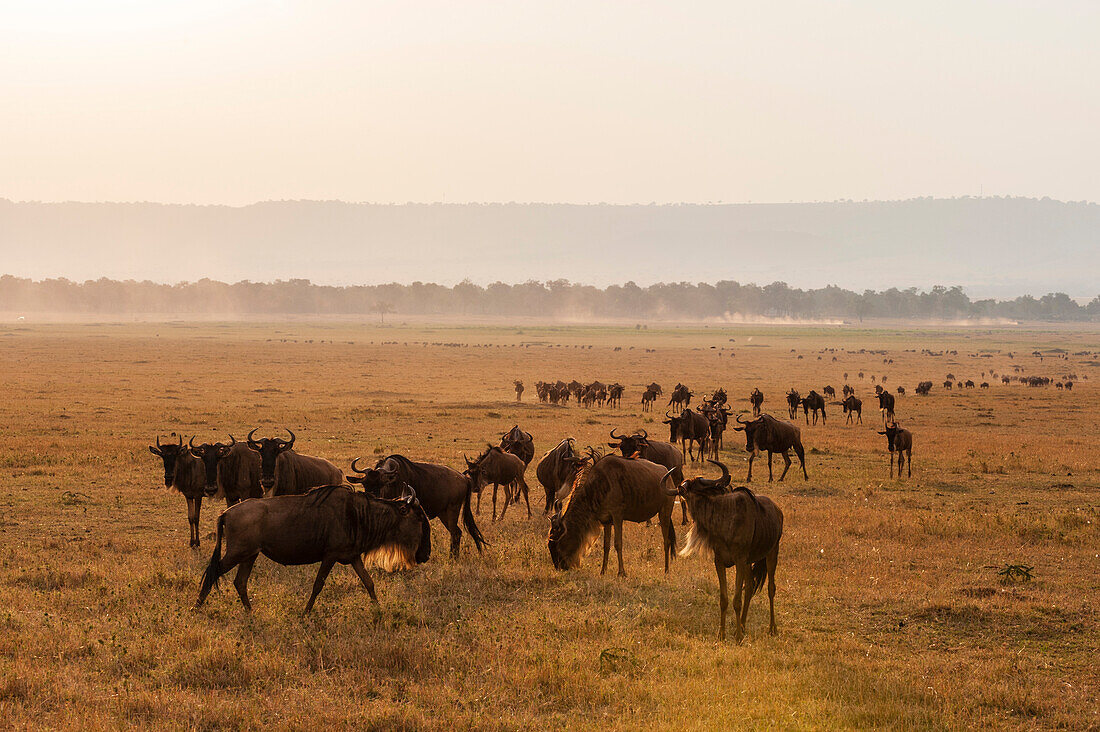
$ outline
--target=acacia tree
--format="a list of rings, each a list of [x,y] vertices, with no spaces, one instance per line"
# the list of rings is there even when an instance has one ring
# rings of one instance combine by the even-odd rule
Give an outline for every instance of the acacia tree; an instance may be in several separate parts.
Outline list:
[[[380,323],[384,325],[384,318],[385,314],[394,312],[394,308],[391,303],[384,301],[375,301],[371,307],[371,311],[380,315]]]

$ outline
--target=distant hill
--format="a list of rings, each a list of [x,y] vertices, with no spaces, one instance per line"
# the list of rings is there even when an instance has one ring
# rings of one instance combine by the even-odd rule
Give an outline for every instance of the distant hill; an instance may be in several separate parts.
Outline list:
[[[424,281],[452,284],[468,278],[477,283],[564,279],[593,284],[731,280],[764,284],[780,280],[801,288],[834,284],[858,290],[962,284],[975,297],[1003,297],[1061,291],[1076,297],[1093,297],[1100,288],[1100,205],[1017,198],[964,198],[874,202],[708,205],[430,204],[385,205],[303,201],[265,202],[243,207],[120,203],[37,203],[0,200],[0,272],[26,277],[111,278],[176,282],[210,278],[228,282],[304,278],[320,283],[345,284]]]

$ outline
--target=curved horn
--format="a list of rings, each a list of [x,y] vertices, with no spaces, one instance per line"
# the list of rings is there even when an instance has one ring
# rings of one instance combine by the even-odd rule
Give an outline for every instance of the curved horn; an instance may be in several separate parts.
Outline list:
[[[257,445],[259,444],[253,437],[258,428],[254,428],[247,434],[246,440],[249,446]]]
[[[361,457],[357,457],[353,459],[351,467],[354,472],[365,475],[369,471],[358,469],[357,464]]]
[[[625,437],[621,435],[616,435],[616,430],[617,429],[613,428],[610,432],[610,437],[617,440],[621,440]]]
[[[235,445],[237,441],[236,442],[235,437],[231,434],[229,434],[231,441],[227,447],[231,447]]]
[[[740,414],[738,414],[735,419],[740,424],[748,424],[742,420]]]
[[[673,419],[672,415],[670,414],[670,410],[666,410],[666,418],[671,419]]]
[[[183,445],[182,435],[181,433],[178,437],[178,443],[179,447],[182,447]]]
[[[415,503],[418,499],[416,493],[413,487],[406,483],[404,487],[408,490],[408,494],[405,498],[405,501],[410,504]]]
[[[731,482],[731,476],[727,467],[724,463],[713,460],[707,460],[721,469],[723,474],[721,479],[715,484],[719,487],[725,488],[729,486]]]
[[[290,435],[291,439],[287,445],[287,449],[291,449],[296,439],[295,435],[289,428],[285,428]]]
[[[195,449],[194,442],[194,436],[191,436],[193,437],[189,439],[188,445],[189,449],[193,450]]]
[[[159,439],[159,433],[156,437],[155,443],[158,450],[162,447],[160,442]]]

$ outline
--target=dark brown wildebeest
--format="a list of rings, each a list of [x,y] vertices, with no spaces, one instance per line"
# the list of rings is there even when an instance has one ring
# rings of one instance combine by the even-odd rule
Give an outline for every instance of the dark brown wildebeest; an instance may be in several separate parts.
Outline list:
[[[674,416],[666,411],[666,419],[662,422],[670,426],[670,443],[681,442],[681,452],[686,453],[690,461],[702,460],[710,437],[710,427],[709,420],[703,415],[687,407],[678,415]],[[697,443],[699,450],[699,458],[694,457],[693,448]]]
[[[550,390],[551,385],[541,381],[535,383],[537,397],[540,402],[547,403],[549,402]]]
[[[885,391],[878,395],[880,410],[883,416],[884,424],[888,421],[894,421],[895,396]]]
[[[352,566],[373,602],[378,604],[374,586],[364,564],[364,558],[389,570],[409,567],[428,561],[431,551],[429,522],[414,494],[395,500],[386,500],[350,490],[346,485],[318,487],[303,495],[283,495],[264,500],[244,501],[225,510],[217,521],[217,541],[213,555],[203,575],[196,607],[200,607],[221,576],[239,564],[233,583],[246,610],[251,610],[246,585],[259,553],[282,565],[320,564],[311,595],[302,614],[310,612],[333,566],[338,563]],[[226,544],[225,556],[221,555],[223,537]]]
[[[789,418],[792,419],[796,418],[797,411],[802,401],[800,394],[797,390],[791,389],[786,393],[786,399],[789,409]]]
[[[545,513],[549,514],[555,500],[562,499],[567,495],[580,468],[589,458],[575,454],[574,438],[568,436],[544,455],[536,467],[536,478],[545,490]]]
[[[607,402],[609,407],[617,408],[621,406],[621,399],[624,391],[624,387],[621,384],[615,383],[608,387],[608,395]]]
[[[604,552],[601,574],[606,573],[613,531],[620,578],[626,576],[622,555],[622,525],[624,521],[641,522],[658,517],[664,544],[665,572],[669,572],[669,564],[676,552],[676,535],[671,517],[674,499],[663,486],[666,468],[641,458],[627,458],[616,455],[601,456],[593,451],[590,455],[591,462],[583,467],[574,482],[573,489],[564,501],[556,504],[548,539],[548,547],[555,569],[564,570],[578,568],[583,557],[595,542],[603,526]]]
[[[890,453],[890,477],[893,477],[894,455],[897,454],[898,477],[900,480],[903,458],[907,459],[908,470],[907,475],[911,478],[911,461],[912,435],[910,431],[899,427],[898,423],[894,422],[882,431],[877,432],[888,437],[888,449]]]
[[[715,407],[719,408],[726,404],[728,400],[727,392],[722,388],[717,388],[710,397],[703,400],[703,404],[711,407]]]
[[[259,454],[261,462],[261,475],[260,482],[266,498],[276,495],[303,494],[312,488],[325,485],[336,485],[344,482],[344,474],[337,466],[325,459],[299,454],[292,450],[296,438],[293,432],[287,429],[291,439],[287,441],[276,438],[263,438],[256,441],[253,436],[258,429],[252,429],[247,438],[247,446]]]
[[[653,382],[646,387],[647,390],[654,392],[657,396],[663,395],[663,390],[661,386],[657,383]]]
[[[915,392],[917,395],[926,396],[928,395],[933,385],[931,381],[921,381],[915,389]]]
[[[231,443],[205,443],[195,447],[193,439],[189,442],[189,452],[203,462],[204,466],[206,495],[212,496],[220,491],[225,499],[227,507],[247,498],[259,498],[264,495],[260,484],[261,470],[261,462],[259,454],[253,451],[245,443],[238,443],[230,434]]]
[[[904,387],[902,386],[898,386],[896,391],[898,395],[905,395],[906,391]]]
[[[830,385],[826,385],[823,389],[823,395],[826,397],[835,398],[836,394],[835,393],[835,389]]]
[[[950,380],[946,380],[943,384],[943,387],[947,390],[951,390],[953,386],[953,384]]]
[[[585,389],[584,385],[573,379],[566,387],[569,393],[571,393],[574,399],[577,403],[581,403]]]
[[[196,549],[200,545],[198,529],[202,499],[206,494],[205,472],[203,462],[192,455],[183,443],[182,436],[178,436],[178,444],[169,443],[161,445],[158,434],[155,445],[149,445],[149,451],[162,460],[164,472],[163,477],[165,487],[177,489],[186,498],[190,537],[189,546]]]
[[[403,455],[394,454],[379,459],[373,469],[361,470],[357,468],[358,458],[352,462],[352,470],[359,475],[348,477],[349,482],[362,484],[368,492],[383,498],[395,498],[402,495],[407,487],[414,490],[428,519],[438,518],[451,535],[451,558],[458,558],[462,532],[459,526],[460,515],[464,527],[480,553],[486,542],[476,524],[471,507],[473,484],[468,477],[446,466],[432,463],[413,462]]]
[[[987,382],[983,382],[979,385],[981,389],[989,389],[990,387],[989,383]]]
[[[521,493],[527,504],[528,517],[530,517],[529,491],[524,476],[526,466],[521,459],[510,453],[504,452],[500,447],[490,446],[473,461],[464,456],[467,467],[465,473],[473,483],[474,489],[478,494],[478,512],[480,505],[480,493],[490,482],[493,486],[492,522],[496,522],[496,511],[498,486],[505,486],[505,501],[499,517],[503,520],[508,505],[513,501],[518,504]]]
[[[658,394],[657,392],[647,388],[643,393],[642,398],[642,412],[652,411],[652,407]]]
[[[800,435],[800,430],[795,424],[778,420],[766,414],[747,422],[742,421],[739,415],[735,420],[740,424],[734,430],[746,432],[746,449],[749,453],[747,482],[751,482],[752,465],[758,451],[768,451],[769,483],[773,480],[772,461],[773,454],[780,453],[785,461],[784,470],[779,480],[783,480],[792,463],[788,452],[793,449],[798,458],[806,481],[808,477],[805,462],[805,454]]]
[[[709,427],[708,444],[715,459],[719,459],[719,453],[722,446],[724,432],[727,426],[730,413],[727,408],[704,404],[700,411],[703,416],[707,419]]]
[[[525,467],[529,465],[534,456],[535,450],[532,435],[522,430],[516,425],[501,437],[499,445],[504,451],[512,454],[520,458],[524,462]]]
[[[974,388],[976,383],[972,380],[968,379],[964,384],[965,389],[966,388]]]
[[[846,424],[853,424],[853,414],[857,422],[862,425],[861,409],[862,411],[862,401],[854,396],[848,396],[842,403],[843,410],[846,415]]]
[[[752,412],[754,416],[759,416],[762,410],[762,405],[764,401],[764,393],[758,388],[754,388],[749,397],[749,401],[752,408]]]
[[[683,473],[684,459],[682,451],[672,443],[655,440],[651,440],[644,429],[639,432],[629,436],[623,435],[616,435],[613,428],[609,435],[619,442],[609,442],[607,446],[620,450],[622,457],[630,457],[637,456],[673,471],[673,479],[677,481],[682,480]],[[688,524],[686,505],[682,505],[682,524]]]
[[[821,420],[824,426],[826,420],[825,401],[823,397],[812,389],[807,396],[802,399],[802,405],[807,424],[810,424],[810,417],[811,411],[813,416],[813,424],[816,425],[818,418],[818,413],[820,410]]]
[[[674,411],[678,412],[689,406],[693,394],[683,383],[678,383],[673,391],[668,405]]]
[[[521,397],[524,390],[524,386],[522,380],[515,380],[513,383],[517,402],[521,401]]]
[[[728,603],[727,568],[735,567],[735,641],[740,643],[744,635],[750,600],[767,579],[770,608],[769,634],[777,634],[774,609],[775,574],[783,528],[783,513],[769,498],[756,495],[745,486],[730,490],[731,477],[725,465],[711,460],[722,469],[722,478],[718,480],[699,478],[683,482],[672,490],[687,503],[694,522],[680,556],[687,556],[699,550],[712,553],[719,585],[720,624],[718,639],[724,641]]]
[[[847,384],[842,387],[842,395],[845,397],[852,395],[854,395],[855,391],[854,388]]]

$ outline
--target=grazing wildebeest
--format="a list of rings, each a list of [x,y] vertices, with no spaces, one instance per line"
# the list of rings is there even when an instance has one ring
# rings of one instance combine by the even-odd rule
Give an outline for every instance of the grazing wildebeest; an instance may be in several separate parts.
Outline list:
[[[609,407],[617,408],[621,406],[621,399],[624,391],[624,387],[616,382],[608,387],[608,395],[607,402]]]
[[[643,392],[642,399],[642,412],[652,411],[652,406],[656,399],[658,392],[648,388]]]
[[[904,387],[902,386],[898,386],[896,391],[898,395],[905,395],[906,391]]]
[[[1005,375],[1001,377],[1002,383],[1003,384],[1007,385],[1011,383],[1011,377],[1006,375]]]
[[[545,512],[549,514],[555,500],[564,498],[568,493],[580,468],[589,458],[575,454],[574,438],[567,437],[544,455],[536,467],[536,478],[545,490]]]
[[[521,401],[521,397],[524,390],[524,386],[522,380],[516,380],[513,382],[516,396],[516,400],[517,402]]]
[[[911,461],[912,435],[910,431],[899,427],[898,423],[894,422],[882,431],[877,432],[888,437],[888,449],[890,453],[890,477],[893,477],[894,455],[897,454],[898,477],[900,480],[903,458],[907,459],[908,470],[907,475],[911,478]]]
[[[710,437],[710,424],[708,418],[688,407],[675,417],[666,411],[666,419],[664,423],[670,426],[670,443],[680,442],[682,451],[686,453],[691,461],[696,461],[693,451],[694,446],[698,444],[700,461],[704,459],[704,453]]]
[[[761,412],[764,399],[764,393],[757,388],[754,388],[749,397],[749,401],[751,405],[753,415],[758,417]]]
[[[810,417],[811,411],[813,416],[813,424],[816,425],[818,418],[818,410],[821,415],[821,420],[824,426],[826,420],[825,401],[823,397],[812,389],[807,396],[802,399],[802,405],[807,424],[810,424]]]
[[[655,440],[651,440],[644,429],[639,432],[629,436],[623,435],[616,435],[613,428],[609,435],[619,442],[609,442],[607,446],[620,450],[622,457],[632,457],[636,455],[644,459],[662,466],[672,471],[674,480],[682,480],[684,460],[682,451],[672,443]],[[682,524],[688,524],[686,505],[681,504],[682,512]]]
[[[712,553],[719,584],[720,624],[718,639],[724,641],[728,601],[727,582],[727,568],[735,567],[735,642],[743,640],[750,600],[767,578],[770,609],[769,634],[777,634],[774,609],[775,575],[783,526],[783,512],[767,497],[756,495],[745,486],[730,490],[731,477],[725,465],[719,462],[711,461],[722,469],[722,478],[718,480],[699,478],[683,482],[672,490],[688,504],[694,523],[680,556],[687,556],[699,550]]]
[[[260,483],[261,473],[261,460],[259,454],[252,450],[244,443],[239,443],[230,434],[231,443],[205,443],[196,447],[192,440],[188,443],[191,454],[203,461],[205,476],[205,492],[209,497],[220,491],[225,499],[227,507],[247,498],[260,498],[264,494]]]
[[[792,420],[795,418],[798,409],[802,401],[801,397],[798,391],[791,388],[786,395],[786,399],[789,409],[789,416]]]
[[[931,381],[921,381],[915,389],[915,392],[917,395],[926,396],[928,395],[933,385]]]
[[[196,548],[200,545],[198,527],[202,500],[206,493],[205,473],[203,462],[192,455],[183,443],[182,435],[178,437],[178,444],[161,444],[157,435],[155,445],[149,445],[149,451],[161,459],[164,471],[163,476],[165,487],[177,489],[186,498],[190,537],[189,547]]]
[[[823,395],[827,397],[835,398],[836,394],[835,393],[835,389],[830,385],[826,385],[823,389]]]
[[[250,431],[247,440],[247,447],[260,454],[261,474],[260,482],[266,498],[274,495],[303,494],[312,488],[324,485],[336,485],[344,482],[344,474],[337,466],[325,459],[299,454],[292,449],[297,437],[288,429],[291,439],[287,441],[277,438],[253,439],[258,428]]]
[[[669,404],[673,411],[680,411],[689,406],[691,398],[693,394],[686,386],[678,382],[672,393]]]
[[[746,432],[746,449],[749,453],[747,482],[751,482],[752,465],[758,451],[768,451],[769,482],[773,480],[772,459],[774,453],[781,453],[785,461],[784,470],[779,480],[783,480],[792,463],[788,453],[792,448],[798,457],[804,473],[804,479],[808,480],[805,462],[805,454],[800,435],[800,430],[795,424],[778,420],[766,414],[747,422],[742,421],[739,414],[736,420],[740,425],[734,430]]]
[[[428,561],[431,549],[429,520],[413,494],[392,501],[353,491],[345,485],[316,487],[305,495],[285,495],[239,503],[225,510],[217,521],[217,540],[213,555],[203,575],[196,608],[201,607],[211,589],[222,575],[240,565],[233,583],[246,610],[251,610],[246,585],[259,553],[282,565],[320,564],[311,595],[302,614],[310,612],[333,566],[338,563],[352,566],[373,602],[378,604],[374,586],[364,564],[364,557],[388,570],[407,568]],[[221,555],[223,537],[226,544],[225,556]]]
[[[641,458],[627,458],[612,454],[605,456],[590,451],[591,462],[583,467],[575,480],[573,489],[564,502],[557,503],[548,538],[548,547],[555,569],[564,570],[578,568],[582,559],[598,537],[602,525],[604,537],[604,553],[601,574],[606,573],[613,531],[620,578],[626,576],[622,555],[622,525],[624,521],[641,522],[658,517],[664,544],[665,572],[669,572],[669,564],[676,552],[676,536],[671,516],[675,498],[664,489],[665,467]]]
[[[403,455],[393,454],[378,460],[373,469],[361,470],[357,467],[358,458],[352,462],[352,470],[359,475],[348,476],[349,482],[362,484],[368,492],[384,498],[400,497],[407,487],[414,490],[428,519],[438,518],[451,535],[451,557],[457,559],[462,532],[459,526],[460,515],[464,527],[480,553],[486,542],[476,524],[471,507],[473,483],[468,477],[444,465],[411,461]]]
[[[855,421],[862,425],[861,409],[862,411],[862,401],[854,396],[848,396],[842,403],[843,410],[846,415],[846,424],[852,424],[854,415]]]
[[[520,458],[523,462],[525,467],[529,465],[534,456],[535,450],[532,435],[522,430],[516,425],[501,437],[499,445],[504,451],[512,454]]]
[[[895,399],[894,395],[884,391],[878,395],[880,410],[883,416],[884,424],[888,421],[893,421],[894,417]]]
[[[502,485],[505,487],[505,501],[499,517],[503,520],[508,505],[513,501],[518,504],[521,493],[527,504],[528,517],[530,517],[530,509],[528,489],[524,476],[526,466],[521,459],[512,454],[505,452],[499,447],[489,446],[474,462],[464,456],[467,467],[465,474],[471,479],[478,494],[478,511],[480,504],[480,496],[482,489],[491,483],[493,487],[492,521],[496,522],[497,488]]]
[[[974,388],[976,383],[972,380],[968,379],[964,384],[965,389],[966,388]]]

